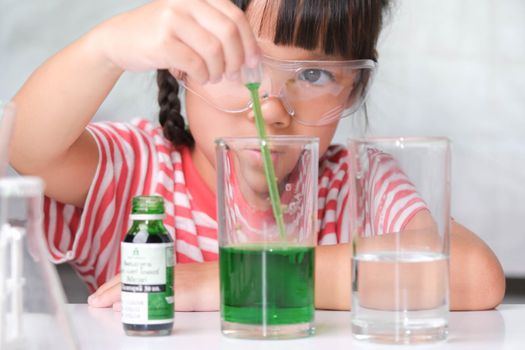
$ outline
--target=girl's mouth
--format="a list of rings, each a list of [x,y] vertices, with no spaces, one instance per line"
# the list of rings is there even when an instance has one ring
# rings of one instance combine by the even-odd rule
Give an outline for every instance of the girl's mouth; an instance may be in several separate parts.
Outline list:
[[[252,157],[258,163],[263,163],[263,159],[261,150],[257,148],[251,148],[249,149],[245,149],[247,156]],[[276,151],[274,150],[270,150],[271,160],[272,158],[272,163],[275,164],[278,160],[281,152]]]

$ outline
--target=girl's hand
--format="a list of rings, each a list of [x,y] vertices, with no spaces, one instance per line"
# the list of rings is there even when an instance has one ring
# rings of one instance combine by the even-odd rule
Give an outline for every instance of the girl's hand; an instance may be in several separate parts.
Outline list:
[[[215,311],[219,309],[219,275],[217,262],[208,262],[206,263],[191,263],[175,265],[174,292],[176,311]],[[93,307],[112,307],[116,312],[121,310],[120,296],[121,290],[121,284],[120,273],[104,284],[93,294],[88,299],[88,304]]]
[[[158,0],[144,6],[117,16],[99,25],[91,34],[94,43],[108,61],[123,70],[142,71],[157,69],[169,69],[172,73],[182,71],[200,83],[219,81],[225,73],[228,78],[236,78],[243,63],[254,66],[258,63],[259,50],[251,28],[243,12],[228,0],[194,0],[189,3],[184,0]]]
[[[89,296],[87,301],[89,306],[102,308],[105,307],[113,307],[113,310],[120,311],[121,307],[120,301],[121,299],[121,276],[122,275],[118,274],[98,288],[93,294]]]

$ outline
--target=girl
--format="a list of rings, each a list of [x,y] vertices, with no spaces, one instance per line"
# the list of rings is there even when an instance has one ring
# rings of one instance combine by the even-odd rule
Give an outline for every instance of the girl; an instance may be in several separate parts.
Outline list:
[[[350,304],[350,252],[347,233],[341,223],[346,194],[343,185],[346,174],[346,151],[340,146],[329,146],[340,119],[359,107],[364,99],[377,58],[375,47],[388,0],[278,1],[256,0],[194,0],[189,4],[182,0],[159,0],[106,21],[51,58],[32,75],[14,98],[18,108],[10,161],[20,173],[41,176],[46,182],[45,225],[49,250],[55,263],[69,261],[94,293],[88,300],[90,305],[100,307],[116,305],[120,297],[119,272],[119,244],[126,231],[131,197],[141,194],[159,194],[165,198],[167,207],[166,223],[176,242],[175,303],[177,310],[216,310],[219,304],[215,194],[215,168],[214,139],[220,136],[255,135],[254,121],[243,89],[238,90],[239,69],[244,64],[253,67],[261,62],[267,67],[272,83],[264,94],[263,112],[268,133],[317,136],[320,140],[319,199],[319,245],[316,249],[316,307],[331,309],[348,309]],[[452,223],[450,264],[451,306],[455,310],[492,308],[501,302],[504,292],[504,278],[500,264],[489,248],[471,232],[457,223]],[[160,127],[146,121],[130,124],[88,123],[124,71],[143,71],[158,69]],[[178,78],[185,87],[186,124],[180,113]],[[398,228],[415,229],[423,218],[415,214],[409,222],[396,223]],[[330,73],[331,61],[343,61],[341,77]],[[292,66],[297,68],[291,82],[278,79]],[[319,86],[333,88],[331,97],[317,93]]]

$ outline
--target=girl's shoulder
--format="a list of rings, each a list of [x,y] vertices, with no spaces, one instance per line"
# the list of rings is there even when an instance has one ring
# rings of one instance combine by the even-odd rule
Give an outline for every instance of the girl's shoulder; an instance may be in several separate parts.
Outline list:
[[[174,147],[172,143],[164,137],[162,127],[148,119],[134,119],[130,122],[113,122],[109,121],[95,122],[88,125],[87,129],[93,136],[101,148],[115,146],[120,147],[133,153],[142,153],[149,152],[175,155],[174,160],[179,159],[176,155],[180,155],[180,150]]]
[[[346,173],[348,166],[348,151],[346,147],[342,145],[338,144],[334,144],[329,146],[327,150],[321,157],[319,163],[319,177],[327,176],[331,177],[338,173],[342,172]]]
[[[127,139],[131,137],[147,137],[154,138],[154,142],[159,142],[167,144],[172,144],[163,135],[163,131],[161,126],[147,119],[141,118],[137,118],[127,122],[119,122],[109,121],[93,122],[88,125],[88,129],[105,130],[109,132],[116,133],[120,136],[124,137]]]
[[[321,158],[320,160],[321,162],[325,161],[334,163],[335,162],[337,163],[342,161],[346,161],[348,156],[348,152],[347,148],[343,145],[339,144],[334,144],[329,146],[327,150]]]

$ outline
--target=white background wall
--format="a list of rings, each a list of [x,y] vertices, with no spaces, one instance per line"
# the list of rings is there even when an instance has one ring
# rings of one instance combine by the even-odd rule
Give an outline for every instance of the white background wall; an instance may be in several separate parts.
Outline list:
[[[503,264],[508,276],[525,276],[525,0],[398,0],[380,42],[380,70],[369,101],[370,133],[386,135],[445,135],[453,140],[453,216],[478,234],[493,248]],[[32,71],[49,56],[102,20],[147,1],[133,0],[0,0],[0,99],[9,99]],[[137,116],[156,119],[156,86],[153,73],[126,74],[98,112],[96,119],[128,120]],[[335,141],[342,142],[350,132],[350,122],[341,125]]]

